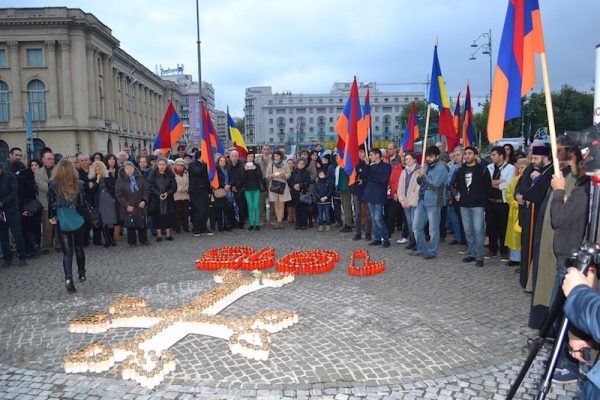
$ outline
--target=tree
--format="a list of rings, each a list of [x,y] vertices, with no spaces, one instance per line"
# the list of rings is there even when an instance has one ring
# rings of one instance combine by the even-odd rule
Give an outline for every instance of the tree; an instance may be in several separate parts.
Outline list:
[[[234,121],[241,134],[244,135],[245,133],[245,117],[240,118],[235,116]]]
[[[421,133],[421,137],[423,137],[425,128],[426,121],[427,107],[428,102],[424,100],[416,101],[417,109],[417,113],[419,124],[419,130]],[[401,130],[402,136],[406,129],[407,123],[412,107],[412,103],[408,103],[403,106],[402,107],[400,115],[400,124]],[[437,122],[439,118],[439,112],[432,108],[430,114],[429,135],[437,134]]]

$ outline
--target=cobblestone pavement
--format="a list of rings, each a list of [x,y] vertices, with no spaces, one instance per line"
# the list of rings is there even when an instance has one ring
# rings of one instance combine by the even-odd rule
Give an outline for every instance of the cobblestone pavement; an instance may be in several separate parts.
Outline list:
[[[433,261],[411,256],[399,244],[387,249],[351,241],[351,234],[298,231],[287,225],[285,230],[262,229],[259,233],[240,230],[197,239],[188,234],[177,234],[173,242],[152,243],[149,247],[128,248],[122,239],[118,247],[107,250],[100,247],[86,248],[88,281],[77,284],[78,293],[68,296],[63,284],[62,255],[57,253],[30,262],[28,267],[0,270],[0,398],[68,398],[83,399],[106,398],[143,399],[150,398],[205,399],[256,398],[337,399],[489,399],[504,398],[524,359],[521,348],[534,333],[526,327],[530,297],[519,288],[516,274],[497,259],[488,261],[483,269],[462,263],[456,246],[441,245],[440,255]],[[121,328],[98,334],[77,334],[66,331],[68,319],[93,311],[107,311],[108,304],[123,293],[147,298],[153,308],[175,308],[214,285],[211,272],[198,271],[193,264],[204,250],[229,244],[276,247],[278,259],[291,251],[309,248],[331,248],[339,251],[341,258],[334,271],[324,275],[296,277],[296,281],[279,289],[266,289],[244,297],[219,314],[228,317],[249,316],[266,309],[297,310],[300,322],[272,336],[272,346],[269,361],[254,361],[231,353],[225,341],[205,336],[188,336],[171,348],[177,360],[177,368],[154,391],[120,378],[117,366],[104,373],[64,374],[62,360],[68,353],[95,341],[114,343],[131,338],[141,330]],[[386,273],[368,278],[352,278],[345,273],[352,249],[366,247],[373,259],[386,261]],[[516,398],[533,398],[542,370],[537,359]],[[548,399],[576,398],[577,384],[554,384]]]

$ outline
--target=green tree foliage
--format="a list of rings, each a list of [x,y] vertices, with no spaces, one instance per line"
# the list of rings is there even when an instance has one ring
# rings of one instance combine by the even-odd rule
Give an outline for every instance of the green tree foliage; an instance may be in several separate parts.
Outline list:
[[[559,91],[551,93],[556,131],[558,135],[567,130],[579,130],[592,125],[593,101],[593,94],[578,91],[567,85],[563,85]],[[548,125],[545,97],[543,92],[537,92],[525,97],[522,101],[522,117],[506,122],[504,130],[504,137],[516,137],[530,135],[534,135],[540,128],[547,129]],[[486,103],[482,111],[474,115],[474,123],[477,134],[481,131],[483,141],[486,141],[487,123],[489,112],[489,103]]]

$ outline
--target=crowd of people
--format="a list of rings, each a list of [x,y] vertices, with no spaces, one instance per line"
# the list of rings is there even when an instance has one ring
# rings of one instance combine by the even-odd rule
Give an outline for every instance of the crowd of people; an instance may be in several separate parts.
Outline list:
[[[91,244],[111,249],[125,232],[128,246],[149,245],[149,232],[157,242],[174,240],[173,232],[191,232],[194,236],[211,235],[236,229],[259,231],[265,228],[306,230],[315,227],[324,234],[334,229],[351,234],[352,241],[367,240],[371,246],[391,247],[391,236],[398,231],[397,244],[410,251],[411,256],[432,259],[438,256],[440,242],[445,241],[463,256],[462,261],[482,268],[486,259],[498,258],[518,273],[520,286],[532,295],[529,326],[539,329],[560,289],[566,270],[566,260],[582,240],[587,222],[589,195],[589,182],[580,150],[564,136],[558,143],[558,156],[562,173],[553,175],[553,163],[548,143],[534,143],[526,155],[509,144],[492,148],[489,157],[482,157],[474,146],[458,147],[448,154],[441,143],[426,148],[422,157],[412,152],[400,153],[392,143],[384,150],[359,148],[359,161],[350,177],[338,164],[335,153],[317,147],[289,157],[281,150],[264,145],[259,153],[242,156],[234,148],[215,157],[218,186],[210,183],[207,166],[198,150],[179,146],[176,154],[167,159],[160,153],[149,155],[144,151],[136,158],[125,149],[116,154],[79,154],[59,159],[50,148],[43,149],[40,160],[31,159],[25,165],[21,148],[11,148],[8,160],[0,165],[0,239],[4,268],[13,266],[13,251],[9,238],[10,229],[19,266],[26,267],[28,258],[39,257],[54,250],[62,252],[66,287],[69,293],[75,292],[72,264],[75,255],[79,282],[86,279],[84,248]],[[577,371],[576,362],[567,351],[561,359],[557,380],[568,381]]]

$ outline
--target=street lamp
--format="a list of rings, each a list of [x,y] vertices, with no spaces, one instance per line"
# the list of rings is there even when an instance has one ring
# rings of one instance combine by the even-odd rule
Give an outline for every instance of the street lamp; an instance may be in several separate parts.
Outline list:
[[[478,59],[474,56],[481,51],[481,54],[490,56],[489,57],[489,98],[491,102],[492,88],[492,60],[493,56],[492,51],[492,33],[491,28],[489,31],[481,34],[474,40],[470,47],[475,48],[469,59],[470,60],[474,60]],[[487,38],[487,42],[481,40],[484,38]]]

